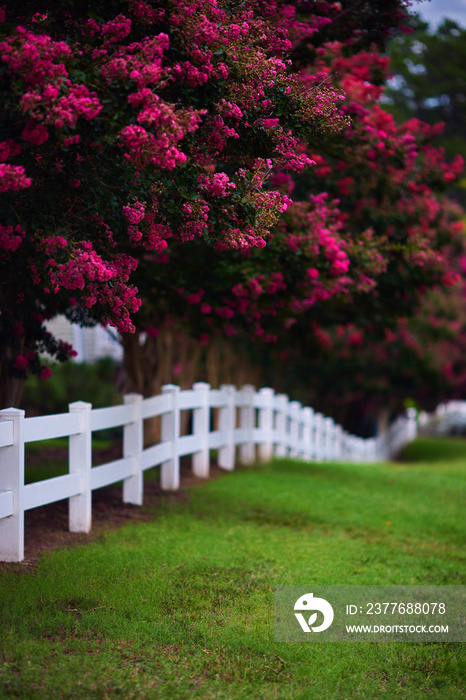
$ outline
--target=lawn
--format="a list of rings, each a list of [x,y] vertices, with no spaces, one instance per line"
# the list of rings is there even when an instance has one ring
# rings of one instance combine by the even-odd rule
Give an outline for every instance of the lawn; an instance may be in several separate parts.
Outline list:
[[[0,644],[0,698],[66,698],[171,698],[276,699],[343,698],[462,698],[466,694],[464,644],[375,643],[278,643],[273,641],[273,590],[279,584],[465,584],[464,528],[466,441],[422,438],[407,448],[403,462],[372,465],[308,464],[282,459],[263,466],[245,467],[189,489],[185,499],[163,497],[146,522],[134,522],[108,532],[89,544],[58,549],[41,556],[37,566],[11,565],[3,567],[0,576],[2,634]]]

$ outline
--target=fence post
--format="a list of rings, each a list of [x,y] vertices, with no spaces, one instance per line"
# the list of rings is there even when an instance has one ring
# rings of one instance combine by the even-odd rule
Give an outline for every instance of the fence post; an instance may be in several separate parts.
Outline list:
[[[375,447],[376,461],[383,461],[382,448],[380,437],[380,436],[376,435],[374,439],[375,441]]]
[[[337,462],[339,458],[339,450],[340,430],[340,426],[333,420],[332,443],[332,459]]]
[[[169,412],[162,414],[161,425],[161,435],[162,441],[171,443],[171,458],[161,465],[161,488],[164,490],[175,490],[179,488],[180,478],[178,447],[178,440],[180,432],[180,414],[178,402],[180,387],[172,384],[162,385],[162,394],[169,394],[171,397],[171,409]]]
[[[343,428],[338,424],[335,429],[335,460],[342,461],[343,451]]]
[[[333,459],[333,448],[334,426],[334,420],[330,417],[325,417],[325,459],[329,461]]]
[[[347,431],[342,428],[341,429],[341,434],[340,461],[347,461],[347,456],[348,452],[347,443],[348,435]]]
[[[428,424],[429,420],[429,416],[427,412],[423,411],[422,410],[419,414],[419,428],[423,428]]]
[[[258,412],[258,427],[264,436],[258,446],[258,458],[260,462],[266,462],[271,459],[273,452],[273,405],[274,391],[270,388],[263,388],[259,391],[259,395],[262,406]]]
[[[240,411],[240,428],[246,431],[247,441],[240,446],[240,460],[242,464],[250,464],[254,462],[255,458],[255,446],[253,438],[253,430],[255,426],[255,419],[254,396],[255,391],[253,386],[249,384],[243,386],[242,391],[243,396],[246,398],[246,405],[241,406]]]
[[[235,449],[234,434],[236,419],[235,394],[235,387],[231,385],[223,385],[219,388],[227,394],[227,404],[219,409],[219,431],[225,435],[225,446],[219,449],[218,454],[218,466],[227,470],[233,470],[235,465]]]
[[[290,404],[290,445],[289,456],[292,458],[297,458],[298,456],[299,426],[299,423],[301,407],[301,403],[297,401],[291,401]]]
[[[210,384],[203,382],[198,382],[193,385],[193,389],[199,396],[201,405],[193,410],[193,434],[199,437],[201,444],[201,449],[192,455],[192,471],[197,477],[204,478],[208,478],[210,467],[209,434],[210,426],[210,407],[209,400]]]
[[[141,457],[143,449],[143,423],[141,410],[142,408],[142,397],[140,394],[132,393],[124,396],[124,404],[131,404],[133,408],[133,420],[124,426],[123,433],[123,457],[133,457],[133,475],[123,481],[123,502],[141,506],[143,502],[143,473],[141,467]]]
[[[406,412],[407,428],[407,442],[413,441],[417,437],[418,431],[418,425],[417,420],[418,416],[416,408],[408,408]]]
[[[69,413],[79,413],[81,420],[81,432],[75,435],[71,435],[69,439],[69,473],[78,473],[80,478],[81,494],[69,498],[69,528],[71,532],[90,532],[92,519],[92,496],[90,480],[92,464],[92,438],[90,420],[92,405],[86,402],[74,402],[69,405]]]
[[[13,444],[5,447],[1,448],[2,466],[0,474],[2,491],[12,491],[13,497],[13,514],[0,519],[0,560],[7,562],[18,562],[24,560],[24,503],[23,499],[24,487],[24,435],[23,431],[25,411],[19,409],[9,408],[0,411],[0,421],[11,421],[13,425]]]
[[[277,408],[275,422],[275,432],[276,436],[274,453],[276,457],[282,457],[286,456],[286,439],[287,417],[288,396],[285,394],[279,394],[276,398],[276,404]]]
[[[300,452],[300,457],[305,460],[310,460],[312,456],[312,435],[311,433],[313,417],[313,410],[309,407],[305,407],[302,411],[302,446]]]
[[[354,452],[353,461],[358,462],[359,462],[363,461],[363,457],[361,447],[361,438],[357,436],[355,437],[354,438]]]
[[[325,419],[322,413],[316,413],[314,418],[315,420],[315,457],[316,461],[322,461],[324,458],[324,421]]]
[[[345,431],[344,440],[344,461],[347,462],[351,462],[352,460],[352,436],[349,432]]]

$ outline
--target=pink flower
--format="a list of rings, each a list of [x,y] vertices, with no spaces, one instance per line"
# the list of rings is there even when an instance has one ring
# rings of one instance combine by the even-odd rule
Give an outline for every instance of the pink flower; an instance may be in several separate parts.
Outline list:
[[[13,228],[13,226],[2,226],[0,223],[0,250],[12,252],[16,251],[21,244],[25,236],[25,233],[19,224]]]
[[[186,300],[188,304],[192,305],[197,304],[201,301],[202,297],[204,294],[204,290],[200,289],[198,292],[187,295]]]
[[[19,354],[15,359],[14,368],[20,371],[24,371],[27,369],[29,362],[28,357],[25,355]]]
[[[212,176],[201,175],[197,178],[200,185],[200,189],[212,196],[217,197],[227,197],[236,187],[235,183],[231,182],[228,176],[224,173],[217,173]]]
[[[138,224],[144,219],[145,213],[145,206],[140,202],[136,199],[132,206],[123,206],[123,213],[125,218],[129,224],[134,225]]]
[[[26,177],[24,167],[20,166],[14,166],[2,163],[0,166],[0,193],[9,190],[19,190],[27,188],[31,185],[31,178]]]
[[[22,138],[27,141],[29,141],[36,145],[40,145],[44,143],[49,137],[47,129],[41,124],[30,119],[27,123],[22,133]]]
[[[19,144],[15,143],[13,139],[8,139],[5,141],[0,143],[0,162],[3,162],[9,158],[19,154],[21,150],[21,146]]]
[[[219,307],[215,309],[215,313],[220,317],[224,319],[231,319],[234,315],[234,311],[231,309],[227,307]]]
[[[76,135],[65,138],[63,142],[64,146],[69,146],[76,143],[76,144],[80,142],[80,138],[79,134],[76,134]]]
[[[102,35],[106,37],[108,43],[113,43],[121,40],[127,37],[131,30],[131,20],[123,15],[121,14],[114,19],[103,25],[101,29]]]

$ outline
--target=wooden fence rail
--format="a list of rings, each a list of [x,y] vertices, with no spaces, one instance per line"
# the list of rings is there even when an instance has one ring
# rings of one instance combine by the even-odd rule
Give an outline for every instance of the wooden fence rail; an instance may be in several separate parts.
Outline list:
[[[94,410],[89,402],[70,403],[68,413],[26,419],[24,411],[12,408],[0,411],[0,561],[22,561],[24,557],[24,511],[69,498],[69,529],[73,532],[90,532],[92,519],[92,490],[123,481],[123,502],[139,505],[143,503],[143,472],[159,465],[162,490],[177,490],[180,482],[179,459],[191,454],[193,474],[203,478],[209,477],[210,452],[216,449],[218,465],[223,469],[233,470],[237,459],[244,464],[285,456],[311,461],[333,460],[358,462],[388,459],[417,435],[416,414],[412,410],[397,420],[382,437],[365,439],[348,434],[332,420],[266,387],[256,392],[249,384],[238,390],[230,385],[213,391],[208,384],[200,382],[184,392],[176,385],[164,385],[161,395],[145,399],[136,394],[125,395],[123,405]],[[69,461],[67,474],[25,485],[24,475],[25,444],[62,437],[69,437]],[[92,432],[123,427],[123,458],[93,467],[92,452]],[[161,442],[143,447],[144,420],[157,416],[161,418]],[[191,411],[191,434],[180,435],[180,411]],[[217,425],[213,425],[212,409],[217,409],[218,417]]]

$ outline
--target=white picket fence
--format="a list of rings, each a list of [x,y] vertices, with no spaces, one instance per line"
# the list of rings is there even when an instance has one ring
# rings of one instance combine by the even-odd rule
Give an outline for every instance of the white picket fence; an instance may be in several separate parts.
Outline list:
[[[161,489],[177,490],[180,480],[179,461],[181,456],[192,455],[192,470],[197,477],[209,477],[210,451],[217,450],[217,462],[222,469],[233,470],[237,458],[244,464],[285,456],[308,461],[333,461],[371,462],[389,458],[417,435],[416,414],[412,411],[398,419],[381,438],[363,439],[347,433],[331,419],[266,387],[256,392],[251,385],[238,390],[229,385],[213,391],[207,383],[196,383],[191,390],[182,390],[173,384],[164,386],[161,395],[145,399],[136,394],[125,395],[123,405],[94,410],[90,403],[78,402],[70,404],[68,413],[26,419],[24,411],[13,408],[0,411],[0,561],[22,561],[24,557],[24,511],[69,498],[69,529],[73,532],[89,532],[91,528],[92,490],[123,481],[123,503],[143,505],[143,471],[160,466]],[[69,436],[69,467],[68,474],[28,484],[24,484],[25,443]],[[123,458],[93,467],[92,452],[92,432],[119,427],[123,427]],[[161,416],[161,443],[143,448],[143,421],[156,416]],[[192,434],[180,435],[180,411],[192,411]],[[212,430],[211,409],[218,409],[218,426]]]
[[[451,401],[438,405],[435,411],[429,414],[425,412],[419,413],[419,427],[423,434],[440,435],[464,435],[466,432],[466,401],[458,400]]]

